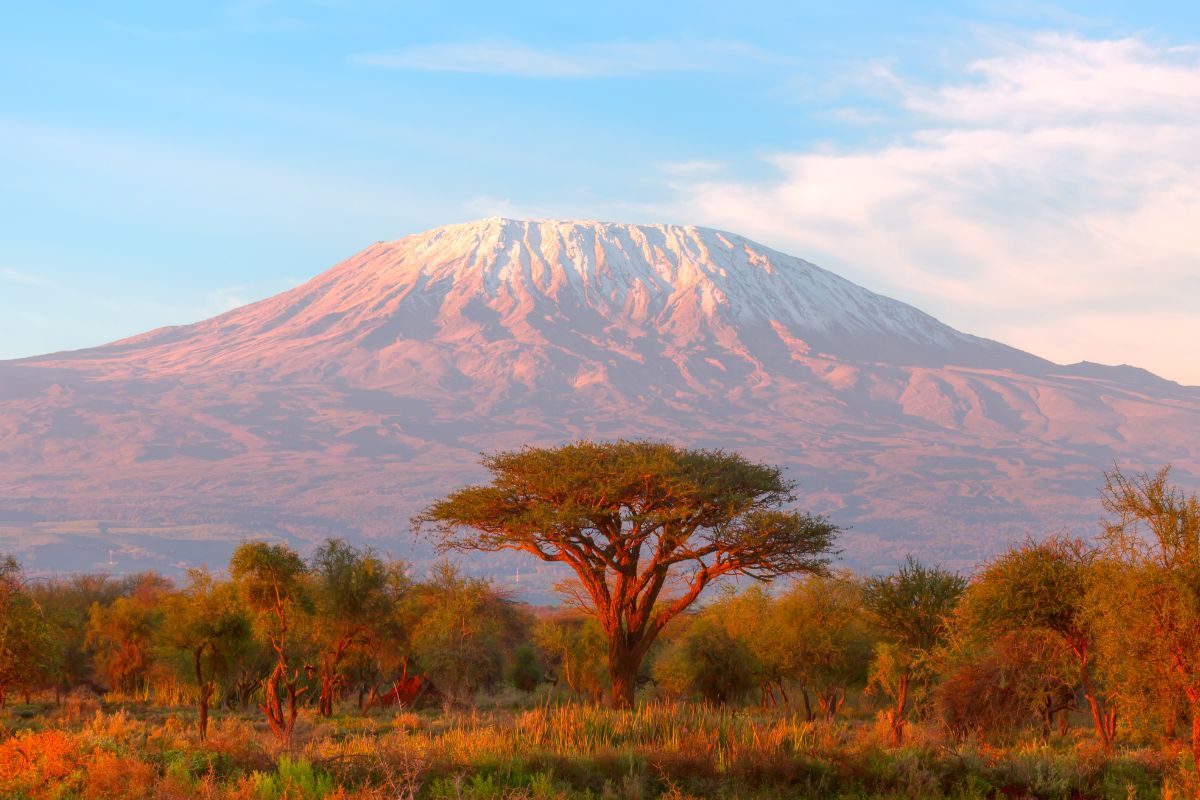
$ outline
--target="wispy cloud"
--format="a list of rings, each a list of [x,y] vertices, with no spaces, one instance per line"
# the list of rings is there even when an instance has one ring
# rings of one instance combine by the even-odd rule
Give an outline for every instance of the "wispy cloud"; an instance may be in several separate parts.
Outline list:
[[[548,207],[515,202],[508,198],[504,198],[487,195],[480,195],[467,200],[463,205],[464,210],[474,217],[501,217],[517,219],[535,219],[553,217],[552,210]]]
[[[741,42],[714,40],[664,40],[660,41],[622,41],[582,44],[569,48],[541,48],[509,41],[450,42],[408,46],[385,52],[352,56],[354,62],[371,66],[405,70],[484,74],[516,77],[558,79],[616,77],[665,72],[715,72],[739,69],[749,64],[780,62],[780,58]]]
[[[716,180],[703,175],[685,183],[671,214],[747,232],[833,266],[874,287],[911,300],[961,328],[998,338],[1058,360],[1103,359],[1138,364],[1179,380],[1200,384],[1194,352],[1200,329],[1194,298],[1200,297],[1200,81],[1200,52],[1191,48],[1158,47],[1142,39],[1096,40],[1060,35],[1040,35],[1007,44],[992,55],[966,65],[962,79],[941,84],[916,84],[885,75],[911,125],[907,132],[877,146],[852,150],[809,150],[774,155],[775,177],[766,181]]]
[[[726,166],[723,162],[699,160],[691,160],[687,161],[665,162],[658,164],[658,169],[665,175],[681,178],[691,178],[710,177],[723,171]]]
[[[53,289],[58,288],[55,282],[44,277],[21,270],[9,267],[0,266],[0,279],[12,283],[48,289]]]

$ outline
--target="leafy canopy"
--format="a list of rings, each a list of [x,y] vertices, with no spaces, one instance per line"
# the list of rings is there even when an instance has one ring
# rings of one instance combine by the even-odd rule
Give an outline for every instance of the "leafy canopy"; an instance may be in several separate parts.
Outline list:
[[[584,441],[550,449],[531,448],[485,456],[483,464],[494,476],[490,484],[465,488],[434,504],[416,520],[418,525],[432,524],[441,535],[443,550],[524,550],[544,560],[563,562],[575,569],[595,604],[608,607],[614,600],[657,602],[669,568],[684,564],[693,571],[684,606],[712,579],[730,573],[763,579],[789,573],[824,570],[837,528],[822,517],[778,510],[793,499],[793,485],[782,477],[780,468],[752,463],[739,455],[719,450],[685,450],[663,442],[620,440],[612,443]],[[649,607],[634,601],[634,611],[646,611]]]

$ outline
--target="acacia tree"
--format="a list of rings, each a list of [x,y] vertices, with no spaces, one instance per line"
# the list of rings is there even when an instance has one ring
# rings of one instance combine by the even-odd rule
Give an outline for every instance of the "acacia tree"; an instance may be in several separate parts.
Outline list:
[[[265,683],[263,709],[273,732],[281,740],[289,740],[298,714],[298,699],[309,687],[300,686],[300,669],[289,668],[295,635],[292,629],[297,613],[306,610],[308,602],[304,585],[306,566],[299,556],[286,545],[273,545],[262,542],[240,544],[230,560],[230,572],[251,609],[257,612],[260,631],[275,654],[275,664]],[[288,707],[286,717],[279,692],[281,687],[286,694]]]
[[[1096,682],[1094,665],[1095,637],[1087,618],[1087,588],[1096,552],[1081,540],[1055,537],[1039,542],[1028,542],[994,559],[972,583],[965,596],[965,617],[997,636],[1019,633],[1048,633],[1057,638],[1071,653],[1076,663],[1078,683],[1089,706],[1096,733],[1104,752],[1111,752],[1117,724],[1117,707],[1112,698],[1106,698]]]
[[[1169,482],[1169,466],[1152,475],[1142,473],[1129,478],[1117,470],[1107,474],[1101,502],[1112,517],[1105,529],[1106,546],[1099,579],[1092,584],[1092,613],[1107,650],[1128,661],[1128,668],[1117,672],[1133,691],[1165,698],[1181,693],[1186,700],[1192,720],[1192,757],[1200,770],[1200,495],[1186,495]]]
[[[487,580],[463,576],[451,564],[443,563],[436,566],[430,580],[415,586],[406,609],[413,619],[410,643],[418,664],[440,693],[446,704],[465,701],[476,692],[493,686],[502,678],[505,653],[522,638],[521,621],[512,602]]]
[[[606,634],[614,707],[632,707],[638,668],[664,626],[696,600],[708,585],[724,576],[741,575],[767,580],[783,574],[825,571],[837,527],[822,517],[780,509],[794,499],[793,484],[783,478],[779,468],[750,462],[739,455],[718,450],[684,449],[663,442],[622,440],[614,442],[578,442],[554,448],[530,448],[484,456],[483,465],[492,473],[492,483],[460,489],[434,504],[414,520],[415,527],[432,526],[443,550],[524,551],[542,560],[566,564],[575,572],[586,608],[597,618]]]
[[[0,708],[4,707],[9,688],[15,685],[24,687],[28,693],[30,680],[48,674],[57,653],[53,633],[39,606],[29,593],[21,567],[12,556],[0,557]]]
[[[925,567],[910,556],[895,574],[869,579],[864,586],[864,603],[886,640],[878,645],[871,675],[871,685],[884,691],[894,702],[887,715],[893,745],[898,746],[902,743],[914,682],[929,674],[934,648],[944,641],[947,631],[947,618],[954,609],[966,586],[966,580],[960,576],[937,567]]]
[[[346,683],[345,666],[356,656],[366,656],[376,649],[390,622],[396,594],[393,590],[404,583],[402,567],[386,563],[369,550],[363,551],[341,540],[330,539],[317,549],[311,560],[310,568],[318,618],[322,621],[314,630],[319,651],[317,670],[320,682],[319,713],[327,717],[332,715],[334,696]]]
[[[847,574],[809,579],[798,583],[770,604],[763,629],[759,634],[763,660],[774,665],[780,674],[798,681],[807,716],[810,720],[815,716],[809,697],[809,689],[815,693],[820,713],[827,718],[833,718],[845,703],[847,686],[865,683],[875,641],[864,613],[862,587]]]
[[[85,644],[92,653],[98,674],[111,690],[130,692],[146,687],[150,682],[155,668],[153,642],[161,620],[161,612],[157,605],[161,595],[157,594],[149,598],[134,595],[118,597],[109,605],[93,604],[88,617]]]
[[[245,647],[250,634],[250,623],[237,601],[234,587],[227,583],[217,583],[206,570],[194,569],[188,572],[189,585],[180,592],[167,595],[163,603],[164,620],[160,630],[162,648],[186,655],[186,663],[180,671],[194,680],[198,691],[199,739],[205,741],[211,701],[215,693],[218,675],[227,669],[234,654]]]

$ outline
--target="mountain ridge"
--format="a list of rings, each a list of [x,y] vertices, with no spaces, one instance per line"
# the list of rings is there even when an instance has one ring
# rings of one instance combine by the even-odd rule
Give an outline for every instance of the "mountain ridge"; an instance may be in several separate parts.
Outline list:
[[[159,564],[219,551],[241,536],[271,535],[302,544],[329,534],[386,544],[421,560],[427,552],[396,523],[439,494],[480,476],[478,452],[582,437],[651,436],[697,446],[729,447],[790,468],[805,504],[855,528],[845,545],[851,563],[868,569],[909,550],[961,566],[1022,535],[1095,524],[1095,487],[1114,462],[1141,469],[1173,461],[1182,475],[1200,475],[1200,389],[1183,387],[1134,367],[1061,364],[956,330],[914,307],[869,291],[811,263],[728,232],[685,226],[490,218],[377,243],[293,289],[201,322],[151,331],[95,348],[0,363],[0,549],[15,549],[36,560],[74,551],[92,563],[100,542],[115,540],[131,562]]]

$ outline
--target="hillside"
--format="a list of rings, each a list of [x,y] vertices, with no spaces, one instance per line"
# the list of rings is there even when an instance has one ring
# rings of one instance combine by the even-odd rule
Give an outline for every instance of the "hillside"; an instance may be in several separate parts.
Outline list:
[[[342,535],[421,561],[430,557],[429,543],[413,542],[407,519],[430,498],[480,476],[478,452],[582,437],[651,436],[699,446],[729,447],[790,468],[804,505],[852,528],[842,541],[847,561],[864,570],[891,564],[908,552],[963,567],[1017,538],[1066,528],[1085,536],[1096,530],[1100,473],[1115,462],[1135,470],[1173,462],[1181,485],[1194,485],[1200,473],[1200,389],[1183,387],[1130,367],[1060,366],[1010,347],[954,330],[910,306],[870,292],[814,265],[728,233],[690,227],[489,219],[375,244],[294,290],[192,325],[165,328],[101,347],[0,363],[0,550],[16,550],[33,570],[87,569],[113,560],[119,570],[222,561],[245,536],[276,535],[298,543]],[[479,561],[476,568],[509,576],[515,563]],[[523,586],[540,586],[549,579],[522,570]]]

